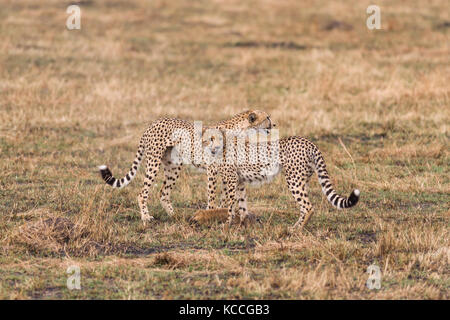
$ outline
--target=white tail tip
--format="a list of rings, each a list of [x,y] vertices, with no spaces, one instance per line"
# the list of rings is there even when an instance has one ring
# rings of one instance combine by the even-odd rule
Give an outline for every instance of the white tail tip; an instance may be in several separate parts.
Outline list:
[[[106,165],[102,165],[98,167],[99,170],[103,170],[107,169],[107,166]]]
[[[354,193],[358,198],[360,194],[360,193],[359,189],[355,189],[354,192]]]

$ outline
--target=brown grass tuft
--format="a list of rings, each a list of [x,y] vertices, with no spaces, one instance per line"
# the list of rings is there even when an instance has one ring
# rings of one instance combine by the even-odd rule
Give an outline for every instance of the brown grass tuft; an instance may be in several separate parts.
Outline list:
[[[153,264],[154,266],[167,267],[171,269],[181,268],[185,266],[186,262],[184,258],[180,255],[173,254],[165,252],[164,253],[156,254],[156,255],[153,260]]]
[[[52,217],[48,218],[42,218],[37,221],[26,222],[21,226],[14,230],[10,238],[9,245],[15,244],[25,246],[26,249],[34,253],[41,253],[45,254],[56,253],[60,253],[64,252],[67,245],[73,236],[74,224],[69,219],[60,217]]]
[[[123,243],[113,228],[107,216],[93,216],[88,213],[82,213],[76,216],[66,217],[57,212],[49,210],[45,208],[38,208],[23,213],[19,213],[17,216],[23,218],[25,222],[10,230],[4,241],[4,251],[16,252],[25,252],[32,255],[43,256],[74,256],[79,257],[88,256],[93,257],[110,253],[124,253],[130,251],[130,247],[125,240]]]

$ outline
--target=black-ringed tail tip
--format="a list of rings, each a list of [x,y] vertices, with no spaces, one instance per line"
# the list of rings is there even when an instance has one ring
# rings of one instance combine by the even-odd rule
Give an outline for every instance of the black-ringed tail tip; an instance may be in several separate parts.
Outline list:
[[[359,189],[355,189],[351,194],[348,199],[348,203],[349,207],[356,205],[359,199],[360,193]]]
[[[102,165],[98,167],[99,170],[102,178],[106,183],[114,188],[122,188],[128,185],[135,176],[138,168],[138,164],[134,163],[132,168],[130,170],[123,178],[119,179],[115,178],[110,170],[106,165]]]
[[[111,172],[107,166],[106,165],[102,165],[98,167],[99,170],[103,180],[108,184],[112,186],[114,185],[116,179],[113,177]]]

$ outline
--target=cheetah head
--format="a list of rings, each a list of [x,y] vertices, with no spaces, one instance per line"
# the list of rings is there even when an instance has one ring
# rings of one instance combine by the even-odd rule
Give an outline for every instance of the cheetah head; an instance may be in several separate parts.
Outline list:
[[[209,150],[212,156],[216,156],[217,155],[223,150],[224,144],[225,131],[224,130],[214,129],[208,129],[203,131],[202,136],[202,146],[205,150]]]
[[[245,138],[251,128],[254,134],[255,130],[262,131],[267,134],[271,131],[275,126],[270,117],[266,112],[258,110],[248,110],[236,115],[230,119],[220,122],[215,129],[211,128],[204,128],[202,134],[202,146],[210,152],[213,156],[221,153],[223,149],[225,137],[227,135],[227,131],[230,130],[233,136],[240,136]]]
[[[263,111],[259,110],[248,110],[236,115],[230,119],[219,123],[223,128],[228,129],[247,129],[251,128],[256,129],[265,129],[269,130],[275,127],[275,125],[272,121],[269,114]]]

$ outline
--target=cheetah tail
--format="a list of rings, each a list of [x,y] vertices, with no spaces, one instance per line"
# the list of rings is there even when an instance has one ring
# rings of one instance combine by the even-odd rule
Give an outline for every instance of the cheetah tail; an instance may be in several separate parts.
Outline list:
[[[121,188],[126,186],[132,181],[136,174],[139,167],[141,160],[142,162],[144,151],[143,144],[141,142],[130,170],[123,178],[119,179],[115,178],[109,168],[105,165],[99,166],[98,168],[102,177],[105,182],[114,188]]]
[[[343,209],[352,207],[357,204],[361,192],[357,189],[353,190],[348,198],[343,197],[337,194],[333,187],[329,176],[327,171],[324,159],[319,150],[317,149],[315,153],[315,157],[314,161],[315,165],[315,170],[318,176],[319,182],[322,188],[322,191],[332,205],[338,209]]]

